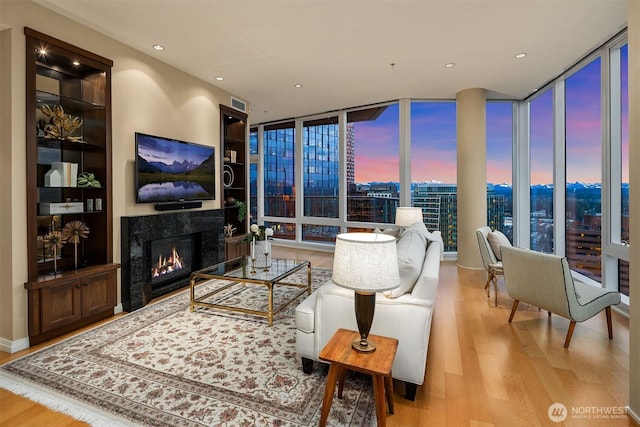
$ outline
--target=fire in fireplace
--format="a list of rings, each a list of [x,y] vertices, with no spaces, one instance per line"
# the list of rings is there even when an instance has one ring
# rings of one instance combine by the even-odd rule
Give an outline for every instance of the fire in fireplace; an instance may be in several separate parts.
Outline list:
[[[151,241],[151,255],[152,259],[151,272],[151,281],[152,289],[159,287],[163,283],[176,280],[183,277],[188,276],[191,272],[191,256],[193,244],[191,235],[187,235]]]
[[[157,263],[153,266],[152,271],[152,278],[156,278],[164,275],[173,273],[182,270],[184,265],[183,259],[178,252],[174,246],[171,252],[171,255],[167,257],[162,255],[159,256]]]

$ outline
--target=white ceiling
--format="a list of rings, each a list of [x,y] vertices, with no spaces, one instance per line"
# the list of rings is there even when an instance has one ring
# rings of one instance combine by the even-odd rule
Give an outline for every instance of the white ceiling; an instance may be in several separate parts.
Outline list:
[[[453,99],[459,90],[478,87],[486,88],[491,99],[521,99],[559,74],[626,26],[627,0],[427,0],[417,1],[313,0],[281,1],[259,0],[37,0],[38,3],[72,18],[132,47],[215,85],[250,103],[250,123],[259,123],[401,98]],[[153,51],[152,44],[163,44],[166,49],[162,52]],[[520,52],[528,52],[527,58],[517,60],[513,56]],[[450,69],[443,66],[451,61],[457,65]],[[225,81],[216,81],[215,76],[223,76]]]

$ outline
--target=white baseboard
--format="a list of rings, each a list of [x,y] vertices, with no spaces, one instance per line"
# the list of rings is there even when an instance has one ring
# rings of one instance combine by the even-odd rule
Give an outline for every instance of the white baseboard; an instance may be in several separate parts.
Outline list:
[[[20,339],[13,341],[8,340],[0,337],[0,351],[6,352],[12,354],[30,347],[28,336]]]
[[[640,415],[635,412],[628,406],[626,407],[627,413],[637,424],[640,424]]]
[[[30,347],[29,339],[30,338],[26,337],[13,341],[8,340],[0,337],[0,351],[12,354]],[[120,302],[118,305],[114,307],[114,314],[122,313],[123,307]]]

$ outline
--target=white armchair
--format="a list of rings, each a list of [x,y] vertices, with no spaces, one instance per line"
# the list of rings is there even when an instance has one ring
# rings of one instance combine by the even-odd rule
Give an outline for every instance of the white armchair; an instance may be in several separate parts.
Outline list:
[[[568,349],[576,323],[585,321],[605,309],[608,328],[609,339],[613,338],[611,315],[611,305],[619,304],[621,300],[620,294],[615,291],[605,289],[574,281],[566,258],[525,249],[510,247],[502,247],[502,254],[504,274],[507,291],[514,301],[509,319],[510,324],[520,301],[533,305],[566,318],[571,321],[563,347]]]

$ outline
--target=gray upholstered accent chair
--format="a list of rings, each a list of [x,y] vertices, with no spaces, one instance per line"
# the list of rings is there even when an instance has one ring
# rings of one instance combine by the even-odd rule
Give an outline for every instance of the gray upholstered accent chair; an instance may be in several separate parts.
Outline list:
[[[510,247],[502,247],[502,257],[505,281],[507,292],[514,300],[509,320],[511,324],[519,302],[521,301],[538,307],[566,318],[571,321],[563,347],[568,349],[576,323],[587,320],[601,311],[605,310],[608,328],[609,340],[613,338],[611,315],[611,306],[620,303],[621,298],[618,292],[574,281],[566,258],[525,249]]]
[[[490,227],[484,226],[477,229],[476,231],[480,252],[484,267],[487,272],[487,279],[484,286],[484,290],[486,290],[488,299],[490,296],[490,284],[492,283],[494,287],[495,299],[495,306],[497,306],[497,285],[498,277],[503,275],[503,268],[502,261],[498,260],[488,240],[488,234],[492,231]]]

